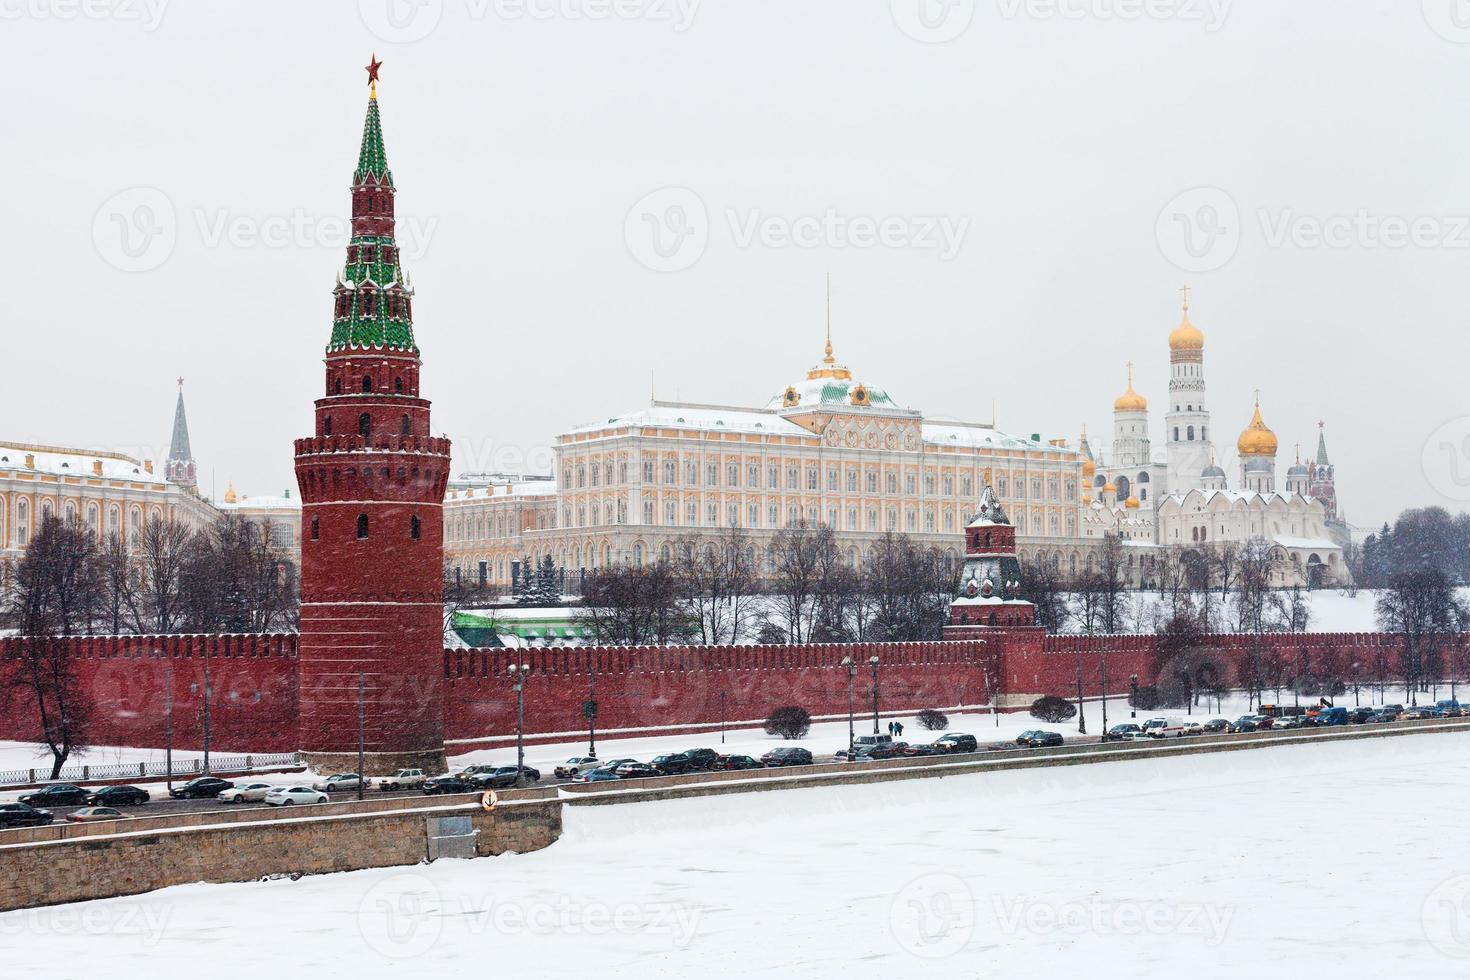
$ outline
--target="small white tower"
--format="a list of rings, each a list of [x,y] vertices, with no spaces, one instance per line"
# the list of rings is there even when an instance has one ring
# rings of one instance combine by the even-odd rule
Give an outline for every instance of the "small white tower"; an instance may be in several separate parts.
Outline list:
[[[1260,408],[1259,392],[1257,392],[1254,414],[1251,422],[1242,432],[1236,444],[1241,461],[1242,485],[1243,489],[1263,494],[1275,492],[1275,470],[1278,445],[1277,437],[1264,423]]]
[[[1170,361],[1169,403],[1166,418],[1167,482],[1170,492],[1183,493],[1190,489],[1198,475],[1212,463],[1213,452],[1210,437],[1210,415],[1206,406],[1206,386],[1203,371],[1204,336],[1189,320],[1189,286],[1182,288],[1184,298],[1181,324],[1169,335]]]

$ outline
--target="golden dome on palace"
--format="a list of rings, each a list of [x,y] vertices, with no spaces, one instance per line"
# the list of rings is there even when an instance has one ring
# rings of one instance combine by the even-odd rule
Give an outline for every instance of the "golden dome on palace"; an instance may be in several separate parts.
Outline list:
[[[1252,421],[1241,434],[1237,442],[1238,453],[1243,457],[1274,457],[1278,450],[1278,440],[1273,431],[1266,426],[1261,415],[1259,400],[1257,400]]]
[[[1094,460],[1089,457],[1084,457],[1082,468],[1083,476],[1090,478],[1094,476],[1096,472],[1096,464]]]
[[[1110,479],[1103,488],[1104,494],[1109,493],[1116,494],[1118,488]]]
[[[1186,307],[1181,323],[1169,336],[1168,341],[1171,351],[1199,351],[1203,349],[1204,343],[1203,333],[1190,322]]]
[[[1132,367],[1131,362],[1128,368],[1128,389],[1124,394],[1115,400],[1114,407],[1115,411],[1146,411],[1148,406],[1147,399],[1135,391],[1133,382]]]
[[[1135,510],[1139,509],[1141,505],[1140,499],[1135,496],[1130,496],[1125,502],[1124,506],[1128,509]]]

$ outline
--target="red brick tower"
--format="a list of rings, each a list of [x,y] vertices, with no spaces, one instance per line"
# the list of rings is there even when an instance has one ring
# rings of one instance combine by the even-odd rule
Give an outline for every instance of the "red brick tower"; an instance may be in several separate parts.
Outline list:
[[[966,562],[961,576],[960,591],[950,606],[950,623],[945,629],[945,639],[967,639],[983,635],[983,629],[992,627],[1012,629],[1031,627],[1034,621],[1034,606],[1021,598],[1020,566],[1016,556],[1015,529],[1006,516],[991,487],[986,484],[977,513],[966,529]]]
[[[370,773],[406,765],[444,769],[442,706],[442,508],[450,459],[449,440],[430,436],[430,402],[420,397],[420,359],[412,326],[412,291],[401,270],[394,235],[394,183],[386,162],[376,94],[377,59],[369,68],[372,88],[352,190],[352,236],[334,292],[333,328],[325,359],[324,396],[315,401],[316,433],[295,443],[295,466],[303,505],[300,646],[300,741],[313,767],[353,772],[357,763],[360,677],[366,767]]]

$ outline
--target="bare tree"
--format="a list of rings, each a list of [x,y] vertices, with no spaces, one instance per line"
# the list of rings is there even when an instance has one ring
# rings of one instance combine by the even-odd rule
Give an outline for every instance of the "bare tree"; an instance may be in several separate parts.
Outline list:
[[[1380,629],[1400,636],[1403,644],[1399,658],[1399,676],[1403,681],[1410,705],[1417,704],[1417,695],[1440,670],[1441,654],[1452,635],[1462,630],[1469,619],[1466,608],[1459,600],[1446,574],[1438,568],[1426,567],[1399,573],[1391,578],[1389,587],[1381,592],[1377,601],[1376,614]]]
[[[708,644],[736,643],[744,632],[756,586],[756,573],[753,549],[745,531],[739,528],[728,528],[714,542],[704,541],[694,536],[684,536],[675,543],[674,571],[679,581],[681,595],[696,622],[701,642]]]
[[[665,644],[688,638],[696,629],[679,598],[679,583],[670,562],[660,561],[647,566],[622,565],[602,568],[589,572],[584,581],[583,593],[584,617],[596,642],[605,645]]]
[[[831,588],[837,584],[832,575],[841,564],[832,529],[825,525],[812,525],[803,520],[782,529],[776,534],[771,546],[773,564],[771,614],[772,622],[783,630],[791,643],[807,642],[819,617],[830,611]]]
[[[141,594],[145,628],[160,634],[175,633],[184,618],[184,571],[190,559],[191,531],[172,519],[149,518],[142,530],[138,561],[141,572]]]
[[[1071,617],[1071,611],[1066,600],[1067,588],[1056,566],[1044,558],[1036,562],[1022,561],[1021,568],[1022,597],[1033,604],[1035,624],[1044,627],[1050,633],[1059,633],[1065,629]]]
[[[114,635],[143,631],[143,620],[135,567],[119,531],[110,531],[95,558],[99,590],[98,622],[101,628]]]

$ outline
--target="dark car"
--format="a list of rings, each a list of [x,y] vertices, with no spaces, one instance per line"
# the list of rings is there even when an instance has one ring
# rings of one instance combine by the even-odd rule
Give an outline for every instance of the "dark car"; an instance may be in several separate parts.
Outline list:
[[[1229,728],[1229,723],[1226,719],[1216,718],[1203,722],[1202,729],[1205,734],[1218,734],[1228,732]]]
[[[578,774],[571,779],[575,782],[586,783],[608,781],[617,781],[620,777],[613,771],[599,767]]]
[[[147,791],[135,786],[127,785],[115,785],[104,787],[87,795],[86,802],[88,806],[107,806],[114,807],[122,805],[133,806],[147,803],[150,799],[150,795]]]
[[[1405,708],[1403,704],[1386,704],[1381,706],[1378,710],[1383,713],[1393,714],[1396,718],[1404,712]]]
[[[1015,744],[1025,746],[1030,745],[1032,738],[1042,733],[1035,730],[1030,730],[1021,732],[1015,739]]]
[[[1043,747],[1054,747],[1064,745],[1064,737],[1059,733],[1047,731],[1038,731],[1032,733],[1032,737],[1027,744],[1032,748]]]
[[[0,828],[8,828],[42,826],[52,823],[54,819],[53,814],[48,810],[35,808],[25,803],[8,803],[0,805]]]
[[[476,782],[462,774],[447,774],[429,778],[421,785],[421,792],[425,795],[436,795],[479,792],[481,788]]]
[[[625,765],[637,762],[638,760],[630,758],[620,758],[608,761],[597,767],[594,771],[601,771],[611,773],[616,775],[619,768]]]
[[[517,782],[518,767],[514,765],[495,767],[492,771],[478,773],[473,777],[476,788],[504,789],[509,788],[514,788]],[[537,782],[540,778],[540,772],[529,766],[520,768],[519,773],[527,782]]]
[[[688,755],[684,753],[675,753],[657,756],[652,761],[652,766],[662,775],[678,775],[690,772],[692,767]]]
[[[74,785],[68,784],[52,784],[32,793],[19,796],[19,802],[35,807],[60,806],[81,806],[86,804],[88,792]]]
[[[199,777],[170,789],[170,797],[177,799],[207,799],[216,797],[221,791],[233,788],[233,782],[213,777]]]
[[[948,733],[936,740],[933,744],[937,751],[945,753],[966,753],[978,751],[979,745],[977,739],[972,735],[964,733]]]
[[[662,775],[655,767],[647,763],[632,761],[617,768],[617,776],[622,779],[632,779],[656,777]]]
[[[1102,737],[1103,742],[1123,741],[1130,735],[1142,733],[1141,727],[1133,723],[1125,723],[1112,726]]]
[[[809,765],[813,763],[813,757],[810,751],[800,747],[781,747],[770,751],[762,756],[760,761],[767,767],[780,767],[804,765]]]
[[[713,750],[705,747],[691,750],[686,750],[683,754],[689,759],[690,770],[710,770],[714,768],[717,762],[722,756]]]
[[[1367,722],[1372,715],[1376,713],[1372,707],[1359,707],[1352,708],[1348,713],[1349,723],[1356,724],[1363,724]]]
[[[1243,733],[1254,732],[1260,729],[1255,716],[1248,715],[1239,718],[1229,724],[1228,731],[1232,733]]]
[[[1378,710],[1369,715],[1365,722],[1369,724],[1378,724],[1391,723],[1398,720],[1397,712]]]
[[[747,755],[721,755],[711,769],[718,771],[732,771],[765,768],[760,760]]]
[[[944,754],[943,750],[933,743],[910,744],[902,753],[906,757],[924,757]]]
[[[1403,720],[1424,720],[1432,717],[1430,709],[1417,706],[1406,709],[1402,714]]]

